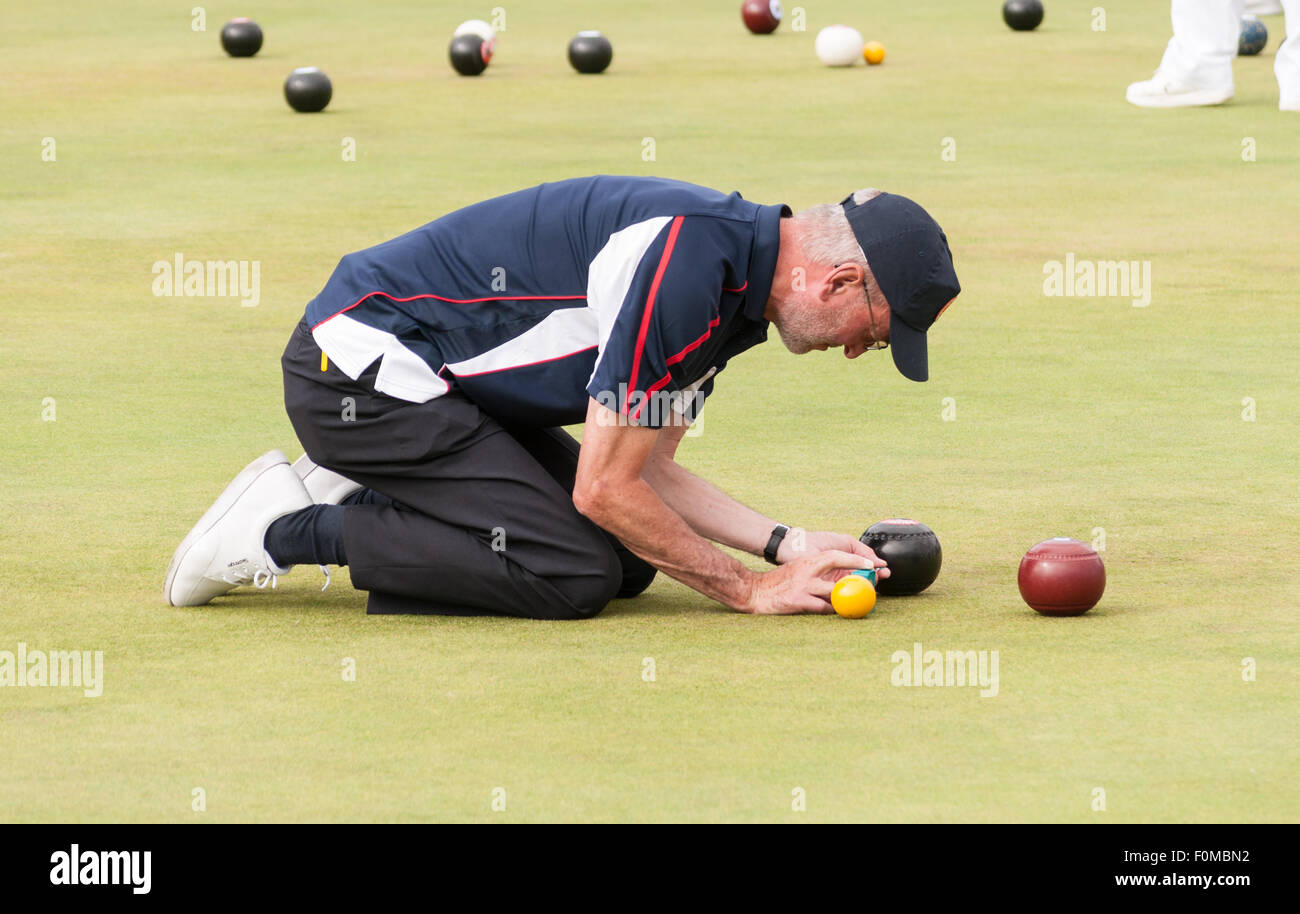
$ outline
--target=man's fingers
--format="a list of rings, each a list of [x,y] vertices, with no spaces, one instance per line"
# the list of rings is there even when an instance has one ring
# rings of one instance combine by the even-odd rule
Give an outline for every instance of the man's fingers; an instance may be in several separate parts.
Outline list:
[[[831,605],[825,599],[808,594],[804,594],[798,597],[792,597],[784,607],[767,609],[762,611],[763,614],[779,614],[783,615],[800,614],[824,614],[833,612]]]
[[[799,601],[799,611],[804,613],[815,614],[824,614],[833,612],[833,608],[826,598],[815,595],[809,595],[808,597]]]
[[[855,570],[872,567],[876,569],[878,578],[886,578],[890,576],[889,568],[872,551],[870,558],[861,554],[844,552],[836,550],[828,550],[816,555],[818,561],[816,574],[820,577],[830,575],[825,579],[833,583],[844,575],[832,573],[842,569]]]
[[[886,562],[877,555],[872,548],[859,541],[854,541],[853,548],[854,554],[865,557],[870,560],[872,567],[876,568],[878,572],[878,576],[882,578],[889,577],[890,573]]]
[[[864,556],[838,550],[828,550],[817,554],[816,574],[821,575],[833,569],[861,569],[872,564],[868,561],[864,562]]]
[[[810,582],[808,588],[808,592],[821,599],[828,599],[834,587],[838,580],[819,575],[813,578]]]
[[[871,560],[873,566],[879,568],[887,567],[887,563],[876,554],[872,548],[861,542],[857,542],[854,553],[865,556]]]
[[[850,540],[851,551],[855,554],[863,556],[873,560],[878,559],[872,548],[858,540]]]

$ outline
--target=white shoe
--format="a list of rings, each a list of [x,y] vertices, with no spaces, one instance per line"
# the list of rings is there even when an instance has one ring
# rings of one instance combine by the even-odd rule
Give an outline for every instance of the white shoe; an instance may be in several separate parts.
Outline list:
[[[278,518],[312,505],[311,497],[281,451],[272,450],[253,461],[231,482],[185,538],[175,552],[165,577],[164,598],[172,606],[199,606],[240,585],[275,586],[278,578],[291,570],[276,565],[264,548],[263,541],[268,527]]]
[[[341,475],[316,464],[304,453],[292,465],[293,470],[302,481],[315,504],[340,504],[345,498],[364,487]]]
[[[1289,111],[1300,112],[1300,96],[1295,99],[1281,99],[1279,103],[1279,111]]]
[[[1129,102],[1140,107],[1158,108],[1220,105],[1234,97],[1232,88],[1207,89],[1194,86],[1182,80],[1157,71],[1152,79],[1131,84],[1127,89],[1126,97]]]
[[[1244,9],[1245,13],[1257,16],[1262,15],[1279,15],[1283,13],[1283,9],[1280,0],[1245,0]]]

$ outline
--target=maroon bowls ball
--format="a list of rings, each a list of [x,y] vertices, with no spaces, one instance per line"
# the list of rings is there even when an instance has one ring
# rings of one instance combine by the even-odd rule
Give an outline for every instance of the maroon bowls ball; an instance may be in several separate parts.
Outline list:
[[[1085,613],[1098,603],[1104,593],[1106,578],[1104,564],[1095,550],[1087,544],[1070,538],[1058,537],[1038,543],[1026,553],[1019,566],[1018,584],[1021,595],[1028,605],[1041,614],[1052,616],[1071,616]]]
[[[783,12],[780,0],[747,0],[742,6],[741,13],[744,23],[751,32],[757,34],[767,34],[773,32],[779,25],[783,16]]]

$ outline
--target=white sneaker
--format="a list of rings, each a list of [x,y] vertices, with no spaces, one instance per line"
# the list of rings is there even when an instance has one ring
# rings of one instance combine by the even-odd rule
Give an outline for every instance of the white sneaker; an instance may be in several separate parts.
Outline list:
[[[1220,105],[1234,97],[1232,88],[1207,89],[1194,86],[1182,80],[1157,71],[1152,79],[1128,85],[1126,95],[1127,101],[1139,107],[1158,108]]]
[[[1260,15],[1279,15],[1283,13],[1283,9],[1280,0],[1245,0],[1244,7],[1244,13],[1258,16]]]
[[[275,586],[278,578],[291,570],[277,566],[265,550],[263,540],[268,527],[278,518],[311,505],[311,497],[281,450],[272,450],[253,461],[231,482],[185,538],[175,552],[165,577],[164,598],[172,606],[199,606],[240,585]]]
[[[364,487],[341,475],[316,464],[304,453],[292,465],[293,470],[302,481],[315,504],[340,504],[345,498]]]
[[[1295,99],[1281,99],[1279,103],[1279,111],[1289,111],[1300,112],[1300,96]]]

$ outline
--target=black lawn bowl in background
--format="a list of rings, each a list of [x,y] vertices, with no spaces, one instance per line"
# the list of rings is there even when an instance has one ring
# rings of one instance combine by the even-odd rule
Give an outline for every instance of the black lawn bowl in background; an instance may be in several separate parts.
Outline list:
[[[283,88],[287,102],[295,111],[306,113],[319,112],[327,106],[332,96],[332,84],[326,75],[316,67],[295,68],[286,80]]]
[[[221,30],[220,38],[223,49],[232,57],[251,57],[259,51],[263,42],[263,33],[257,23],[247,18],[236,18],[227,23]]]
[[[910,519],[890,519],[874,524],[860,537],[860,541],[870,547],[886,562],[890,572],[889,577],[878,579],[877,590],[881,595],[892,596],[919,594],[931,585],[938,576],[942,562],[942,550],[937,537],[928,526]]]
[[[1242,17],[1239,39],[1238,54],[1242,56],[1251,56],[1258,55],[1263,49],[1267,43],[1268,33],[1264,23],[1254,16]]]
[[[579,73],[594,74],[604,71],[611,63],[613,53],[610,41],[598,31],[581,31],[571,41],[568,48],[568,57],[571,64]]]
[[[457,73],[464,76],[477,76],[484,72],[488,64],[484,51],[483,39],[476,34],[465,33],[452,38],[448,51],[450,63]]]
[[[1044,8],[1040,0],[1006,0],[1003,9],[1003,18],[1007,25],[1014,30],[1021,31],[1027,31],[1035,29],[1042,21],[1044,17]]]

